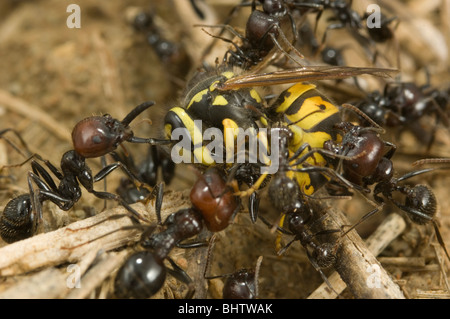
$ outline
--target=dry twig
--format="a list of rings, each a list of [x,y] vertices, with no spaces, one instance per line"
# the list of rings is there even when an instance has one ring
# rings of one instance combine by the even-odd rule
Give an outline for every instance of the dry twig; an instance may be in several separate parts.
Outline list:
[[[347,286],[356,298],[385,298],[404,299],[403,294],[397,284],[395,284],[389,275],[375,258],[390,242],[403,232],[406,226],[405,222],[402,217],[397,214],[391,214],[366,242],[365,244],[355,231],[350,232],[347,238],[342,241],[342,247],[338,259],[336,270],[328,279],[332,287],[340,294]],[[314,299],[336,298],[337,296],[325,283],[318,288],[307,298]],[[348,225],[346,218],[342,213],[327,207],[326,211],[333,210],[329,214],[337,225]],[[371,282],[372,279],[377,279],[377,282]]]
[[[128,245],[137,241],[142,231],[138,229],[120,229],[134,224],[127,214],[127,212],[122,206],[106,211],[90,218],[82,220],[48,233],[44,233],[6,246],[0,249],[0,276],[7,277],[25,274],[44,269],[44,270],[23,279],[18,284],[1,293],[0,298],[50,298],[63,297],[69,292],[66,283],[68,272],[62,272],[54,267],[61,265],[76,264],[80,267],[80,275],[84,274],[100,252],[105,252]],[[100,253],[100,262],[90,270],[83,280],[84,289],[78,292],[72,292],[67,296],[72,298],[85,297],[98,285],[102,283],[102,279],[111,274],[112,265],[118,266],[124,255],[106,254],[103,258]],[[189,205],[188,197],[184,193],[169,192],[165,195],[162,210],[163,218],[183,207]],[[153,204],[145,205],[138,203],[133,205],[134,209],[152,222],[156,220]],[[42,285],[44,278],[46,283]]]
[[[48,114],[41,110],[39,107],[27,102],[21,98],[15,97],[8,92],[0,89],[0,104],[9,110],[9,111],[17,113],[33,121],[41,123],[43,127],[48,129],[49,131],[53,133],[59,138],[67,142],[71,142],[71,137],[70,133],[65,126],[62,125],[54,119]]]

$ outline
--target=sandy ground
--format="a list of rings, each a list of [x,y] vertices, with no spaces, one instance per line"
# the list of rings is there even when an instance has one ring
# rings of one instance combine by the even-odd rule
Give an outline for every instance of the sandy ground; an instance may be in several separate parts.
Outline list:
[[[81,10],[81,28],[69,28],[66,22],[71,13],[66,11],[67,3],[55,0],[28,1],[10,0],[0,2],[0,128],[15,128],[27,143],[32,152],[37,152],[57,165],[63,153],[71,148],[70,134],[73,126],[84,117],[108,113],[121,119],[137,104],[151,99],[156,102],[156,106],[133,124],[137,136],[160,136],[162,117],[169,108],[177,103],[185,78],[179,67],[162,62],[140,34],[136,33],[127,20],[127,14],[134,7],[147,9],[149,1],[114,1],[104,2],[85,0],[78,1]],[[307,298],[322,282],[321,277],[308,260],[302,247],[297,242],[282,258],[276,255],[275,244],[276,234],[270,233],[263,223],[252,224],[246,214],[239,214],[233,225],[219,235],[212,256],[212,274],[224,274],[243,267],[253,268],[259,256],[264,256],[259,281],[261,298]],[[450,1],[407,1],[391,1],[393,13],[403,8],[402,21],[396,29],[400,46],[404,80],[415,79],[421,84],[425,81],[423,67],[428,67],[433,85],[449,85],[448,45],[442,40],[450,35],[448,22]],[[448,298],[450,294],[442,273],[448,271],[448,259],[441,268],[435,254],[444,257],[436,241],[432,227],[411,225],[408,221],[406,229],[381,255],[385,261],[384,265],[408,298]],[[435,143],[427,155],[424,146],[407,133],[398,138],[395,134],[388,136],[399,146],[394,161],[398,176],[411,169],[410,164],[418,159],[428,157],[450,157],[450,136],[448,130],[439,126]],[[447,171],[416,178],[416,182],[427,183],[433,188],[439,203],[438,219],[444,240],[450,248],[450,199],[448,195],[449,180]],[[103,209],[103,202],[86,193],[70,213],[59,212],[49,204],[45,228],[49,231],[90,215]],[[153,4],[166,34],[177,43],[194,46],[193,40],[188,41],[191,31],[183,25],[170,8],[161,1]],[[27,191],[26,174],[30,167],[26,165],[8,170],[2,175],[14,175],[14,180],[6,178],[1,190],[0,206],[4,207],[11,197]],[[372,207],[365,201],[355,200],[338,202],[351,221],[355,221]],[[204,268],[204,260],[191,263],[194,253],[181,251],[176,254],[178,262],[186,266],[188,272]],[[180,168],[177,181],[169,187],[175,190],[188,190],[193,174],[192,170]],[[9,289],[28,277],[36,274],[36,270],[30,273],[0,278],[0,292]],[[5,164],[20,163],[24,158],[4,142],[1,161]],[[111,279],[107,278],[86,297],[92,298],[113,297],[110,287]],[[361,236],[368,236],[387,214],[380,213],[359,227]],[[159,297],[180,297],[179,284],[171,280]],[[219,298],[222,280],[212,280],[207,297]],[[354,57],[362,54],[357,49],[345,51],[349,61],[358,61]],[[228,12],[229,8],[222,5],[219,0],[211,7],[221,13]],[[394,52],[392,45],[380,49],[392,60]],[[88,160],[94,172],[101,168],[99,159]],[[119,175],[108,179],[108,189],[112,191]],[[331,37],[331,41],[344,45],[345,38]],[[339,298],[353,298],[352,294],[346,290]],[[264,205],[261,212],[270,214],[269,205]],[[130,146],[139,158],[141,149]],[[420,258],[420,263],[414,266],[411,258]],[[68,263],[63,263],[57,269],[63,272]],[[431,118],[426,124],[433,125],[435,119]],[[143,119],[151,119],[151,126]],[[203,33],[205,41],[211,38]]]

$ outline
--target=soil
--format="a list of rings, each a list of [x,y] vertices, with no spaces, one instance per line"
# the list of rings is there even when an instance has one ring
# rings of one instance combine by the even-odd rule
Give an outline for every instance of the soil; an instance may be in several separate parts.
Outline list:
[[[190,53],[190,66],[185,58],[172,61],[162,61],[142,35],[133,29],[129,20],[135,8],[148,10],[150,6],[157,15],[157,22],[163,29],[163,35],[181,46],[192,46],[188,52],[199,51],[191,37],[192,32],[174,13],[168,1],[153,1],[143,0],[102,2],[87,0],[76,1],[81,10],[81,28],[69,28],[67,23],[72,11],[67,12],[67,3],[56,0],[25,1],[10,0],[0,2],[0,128],[12,128],[19,132],[32,153],[37,153],[58,166],[63,153],[72,148],[71,130],[78,121],[88,116],[108,113],[121,119],[135,106],[145,101],[156,101],[155,106],[132,124],[136,136],[162,136],[162,120],[167,110],[178,102],[188,76],[186,70],[200,65]],[[219,234],[211,256],[210,275],[226,274],[241,268],[254,268],[259,256],[263,256],[259,278],[259,294],[261,298],[288,299],[307,298],[324,280],[311,264],[298,241],[282,257],[276,254],[276,233],[271,232],[263,222],[251,223],[247,213],[238,214],[231,227]],[[425,83],[425,66],[430,73],[431,86],[449,87],[449,24],[450,8],[438,1],[404,1],[396,0],[380,6],[393,14],[404,12],[396,29],[396,38],[402,63],[401,79]],[[407,219],[407,226],[404,232],[381,253],[385,268],[399,285],[407,298],[449,298],[450,292],[444,281],[449,264],[437,242],[432,226],[411,224]],[[436,140],[429,151],[409,132],[389,131],[382,137],[395,143],[398,148],[393,160],[398,177],[412,169],[411,163],[421,158],[450,157],[450,133],[442,123],[437,124]],[[449,171],[441,170],[411,179],[411,183],[425,183],[432,187],[438,201],[437,219],[444,242],[450,247],[450,199],[448,195]],[[46,206],[44,231],[49,231],[100,212],[104,202],[85,192],[81,199],[69,213],[58,212],[51,204]],[[28,192],[27,174],[31,166],[27,163],[19,167],[4,169],[0,195],[0,209],[15,195]],[[350,200],[336,200],[334,205],[339,206],[352,223],[374,207],[358,196]],[[176,191],[189,190],[195,176],[194,169],[179,166],[177,172],[177,180],[167,188]],[[191,262],[197,256],[192,252],[177,251],[174,256],[180,264],[184,263],[188,273],[204,269],[205,261],[205,249],[199,262]],[[1,139],[1,165],[21,163],[26,157]],[[376,215],[357,228],[364,239],[383,221],[389,209],[402,214],[397,208],[387,207],[385,212]],[[381,63],[395,68],[395,44],[379,45]],[[179,283],[170,279],[165,289],[158,297],[183,297]],[[367,57],[355,46],[344,51],[348,62],[367,63]],[[222,279],[210,280],[207,298],[221,298]],[[219,13],[218,21],[223,21],[232,6],[212,0],[211,9]],[[29,273],[13,278],[3,278],[0,282],[0,293],[11,287]],[[94,288],[89,298],[114,298],[113,292],[104,293],[104,286]],[[424,265],[399,264],[399,257],[421,257]],[[273,221],[278,217],[264,200],[260,211]],[[140,146],[125,146],[139,160],[145,153]],[[330,36],[330,44],[344,46],[348,37]],[[328,94],[340,103],[348,102],[340,92],[330,90]],[[95,173],[102,169],[99,158],[87,161]],[[108,190],[115,190],[120,174],[108,178]],[[434,116],[426,117],[423,126],[436,127]],[[6,137],[24,149],[15,135],[7,132]],[[244,18],[236,17],[232,22],[242,30]],[[355,298],[350,291],[346,290],[338,298]],[[201,32],[206,42],[212,40],[206,33]],[[325,276],[334,270],[326,268]],[[444,261],[441,267],[437,255]]]

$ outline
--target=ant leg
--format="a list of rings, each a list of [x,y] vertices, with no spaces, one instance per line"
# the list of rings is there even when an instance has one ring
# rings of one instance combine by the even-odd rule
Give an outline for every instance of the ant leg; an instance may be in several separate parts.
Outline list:
[[[347,160],[352,160],[358,158],[358,156],[362,156],[363,154],[356,155],[351,157],[350,156],[337,154],[331,151],[321,148],[311,148],[311,147],[308,143],[304,143],[303,145],[299,147],[293,155],[289,158],[289,162],[296,160],[295,162],[290,164],[290,166],[297,166],[304,162],[310,157],[311,157],[315,160],[313,156],[314,153],[318,153],[318,154],[340,159]],[[306,149],[309,151],[300,157],[301,153]]]
[[[324,47],[326,43],[326,39],[327,37],[328,31],[332,30],[341,29],[345,27],[345,24],[341,23],[334,23],[336,24],[332,24],[328,25],[322,37],[322,40],[318,50],[321,51]]]
[[[37,158],[36,159],[43,162],[56,177],[60,180],[62,180],[64,176],[63,175],[49,160],[43,159],[40,155],[36,154],[32,155]],[[32,167],[34,167],[44,174],[45,175],[49,175],[41,165],[36,162],[32,163]],[[50,179],[51,179],[51,177],[47,177]]]
[[[30,171],[27,178],[28,182],[28,186],[33,203],[36,208],[37,206],[37,212],[42,213],[41,208],[41,203],[46,200],[49,200],[58,206],[62,210],[66,211],[70,209],[73,205],[75,201],[74,199],[66,198],[60,195],[57,189],[53,189],[42,180],[40,176]],[[33,186],[33,181],[38,188],[35,190]]]
[[[108,236],[116,232],[126,230],[131,230],[138,229],[143,230],[143,234],[149,231],[153,231],[156,227],[156,225],[149,226],[138,224],[134,224],[136,225],[124,226],[108,232],[87,241],[74,246],[66,247],[62,247],[62,249],[72,250],[79,247],[86,245],[100,239]],[[119,214],[110,216],[96,223],[89,226],[75,229],[65,228],[69,231],[75,232],[81,230],[90,228],[98,225],[106,221],[121,218],[125,216],[129,217],[129,214]]]
[[[134,220],[137,221],[134,217],[143,221],[148,222],[148,220],[142,216],[127,203],[121,196],[107,192],[99,192],[94,190],[92,184],[87,185],[83,185],[89,192],[93,194],[97,197],[103,199],[111,199],[116,201],[126,208],[129,212],[134,215],[130,217]],[[104,178],[114,170],[120,167],[129,175],[129,177],[138,182],[142,186],[146,186],[140,182],[121,162],[117,162],[107,166],[98,173],[92,178],[94,183]]]
[[[315,172],[322,172],[330,176],[335,178],[349,188],[354,189],[356,189],[360,191],[364,191],[368,192],[368,190],[366,190],[360,186],[352,183],[346,179],[334,170],[328,167],[314,166],[308,166],[304,167],[295,169],[289,168],[290,171],[306,173]]]
[[[184,249],[188,249],[195,248],[203,247],[207,246],[209,242],[207,241],[200,242],[198,241],[192,241],[194,242],[178,243],[177,242],[176,247]]]
[[[267,33],[271,38],[273,42],[281,52],[294,62],[299,65],[302,66],[299,62],[293,59],[286,50],[284,50],[280,44],[276,39],[275,35],[272,33],[270,33],[272,27],[274,28],[273,29],[277,30],[282,40],[286,43],[290,50],[291,51],[292,50],[299,58],[304,59],[304,57],[287,38],[282,29],[275,24],[273,24],[271,28],[267,31]],[[295,40],[295,33],[294,35],[294,42]],[[264,41],[264,36],[263,39]]]
[[[249,212],[251,220],[254,224],[257,221],[258,215],[259,210],[260,198],[257,192],[255,190],[249,197]]]
[[[207,254],[204,271],[203,273],[203,277],[208,280],[213,279],[226,277],[232,275],[230,274],[232,273],[228,274],[213,276],[207,275],[207,274],[211,261],[210,261],[212,253],[213,247],[214,247],[217,236],[217,233],[216,233],[212,235],[209,241],[208,249]]]
[[[87,190],[95,196],[101,199],[108,199],[117,201],[120,205],[126,208],[129,213],[133,214],[129,216],[133,221],[138,222],[138,220],[141,220],[145,222],[149,222],[149,220],[140,214],[134,209],[123,199],[118,195],[112,193],[96,191],[92,189]]]
[[[178,266],[170,257],[167,257],[167,259],[173,268],[174,269],[167,268],[168,273],[178,280],[184,283],[188,286],[188,291],[185,296],[184,298],[187,299],[192,299],[194,294],[195,294],[195,287],[193,286],[193,282],[192,280],[185,271]]]
[[[38,181],[40,181],[40,179],[32,173],[30,172],[29,171],[27,179],[28,185],[31,204],[31,210],[30,214],[31,220],[33,220],[34,221],[32,229],[32,234],[34,234],[37,230],[39,224],[41,223],[42,219],[42,213],[41,200],[39,197],[39,191],[35,192],[32,181],[36,179]],[[45,188],[46,184],[42,183]]]
[[[234,7],[233,8],[228,15],[227,19],[225,20],[223,24],[221,24],[222,28],[218,35],[219,37],[223,34],[225,30],[225,26],[229,26],[232,19],[240,7],[251,6],[253,7],[254,1],[250,2],[246,2],[242,1],[241,4],[239,4]],[[215,40],[213,40],[210,44],[210,45],[206,47],[207,48],[203,51],[201,60],[203,61],[206,56],[208,55],[215,44]]]
[[[436,237],[439,243],[443,249],[449,261],[450,261],[450,256],[447,249],[443,239],[437,223],[436,220],[432,219],[434,220],[432,221],[435,231]]]
[[[149,196],[149,198],[150,198],[154,197],[156,192],[155,213],[156,211],[156,213],[158,225],[162,224],[161,212],[164,194],[164,186],[165,186],[164,182],[161,182],[161,183],[155,186],[151,192]]]
[[[226,30],[230,32],[233,35],[237,37],[242,41],[247,41],[247,39],[241,34],[237,31],[231,26],[227,24],[212,25],[208,25],[198,24],[193,26],[197,27],[201,27],[216,28],[222,28],[222,30]],[[218,35],[211,35],[212,37],[217,38],[221,40],[223,40],[227,42],[232,42],[232,41],[228,39],[221,36],[222,32]]]
[[[66,210],[73,206],[73,201],[62,197],[56,192],[51,189],[45,182],[40,179],[40,177],[32,172],[28,172],[27,180],[31,205],[30,219],[33,221],[33,226],[32,231],[33,235],[37,230],[43,219],[42,204],[43,200],[50,200],[63,210]],[[37,185],[37,189],[34,189],[33,182]]]
[[[43,166],[42,166],[38,163],[34,161],[32,161],[31,166],[34,173],[38,176],[44,179],[47,184],[54,192],[55,192],[59,191],[55,183],[49,173],[45,170]],[[62,177],[63,176],[57,176],[61,181]],[[42,188],[44,187],[39,187]]]
[[[269,175],[268,173],[264,173],[260,175],[260,176],[254,184],[248,189],[244,191],[239,191],[233,194],[236,196],[244,197],[245,196],[249,196],[257,190],[258,190],[261,185]]]
[[[120,167],[128,176],[138,188],[145,188],[149,190],[149,192],[153,190],[146,184],[140,181],[138,177],[128,169],[128,167],[121,162],[119,161],[120,162],[113,163],[108,165],[104,167],[93,177],[93,181],[94,183],[99,181],[103,179],[113,171],[118,168]]]
[[[103,156],[101,156],[101,162],[102,168],[105,168],[107,165],[106,158],[103,154]],[[107,192],[107,181],[106,176],[103,180],[104,187],[104,191]],[[107,206],[107,201],[105,198],[104,203],[104,208],[102,209],[106,210]]]
[[[351,231],[356,228],[356,227],[382,209],[384,205],[384,203],[381,203],[381,205],[373,210],[367,213],[363,216],[356,222],[352,225],[351,225],[349,229],[348,229],[343,233],[341,237],[343,237],[349,233]],[[347,227],[344,225],[340,227]]]
[[[227,43],[230,43],[235,48],[236,52],[230,51],[232,50],[227,50],[224,57],[224,62],[228,61],[227,60],[226,58],[228,53],[232,55],[240,60],[244,58],[249,62],[251,62],[251,59],[249,59],[238,45],[233,41],[227,38],[221,37],[223,36],[214,35],[208,32],[204,29],[201,29],[210,36],[214,38],[219,39]],[[246,41],[248,40],[244,38],[238,33],[233,29],[233,34],[238,36],[242,41]],[[217,27],[219,26],[202,25],[198,25],[201,26],[214,28],[212,27]]]
[[[165,139],[164,139],[144,138],[134,136],[127,140],[127,142],[141,144],[161,145],[164,145],[169,144],[173,141]]]
[[[4,139],[8,144],[12,147],[20,154],[24,157],[28,157],[32,154],[28,147],[26,143],[23,139],[19,132],[11,128],[7,128],[0,131],[0,138]],[[10,132],[14,134],[19,140],[25,150],[26,150],[28,154],[24,154],[20,148],[14,143],[10,140],[3,136],[8,132]]]
[[[449,169],[444,167],[440,167],[436,168],[436,167],[434,168],[427,168],[410,172],[409,172],[398,178],[397,179],[398,182],[411,178],[418,175],[426,173],[431,171],[443,169]]]

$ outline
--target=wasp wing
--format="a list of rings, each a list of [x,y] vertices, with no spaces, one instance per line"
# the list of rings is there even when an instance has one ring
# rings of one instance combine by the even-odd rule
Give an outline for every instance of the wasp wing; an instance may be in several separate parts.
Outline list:
[[[220,85],[218,85],[218,89],[223,91],[230,90],[235,90],[241,88],[275,85],[310,81],[325,80],[331,80],[340,79],[367,74],[382,77],[390,77],[399,71],[395,69],[382,68],[360,67],[332,66],[306,66],[297,68],[258,74],[246,74],[234,77],[226,81]]]

